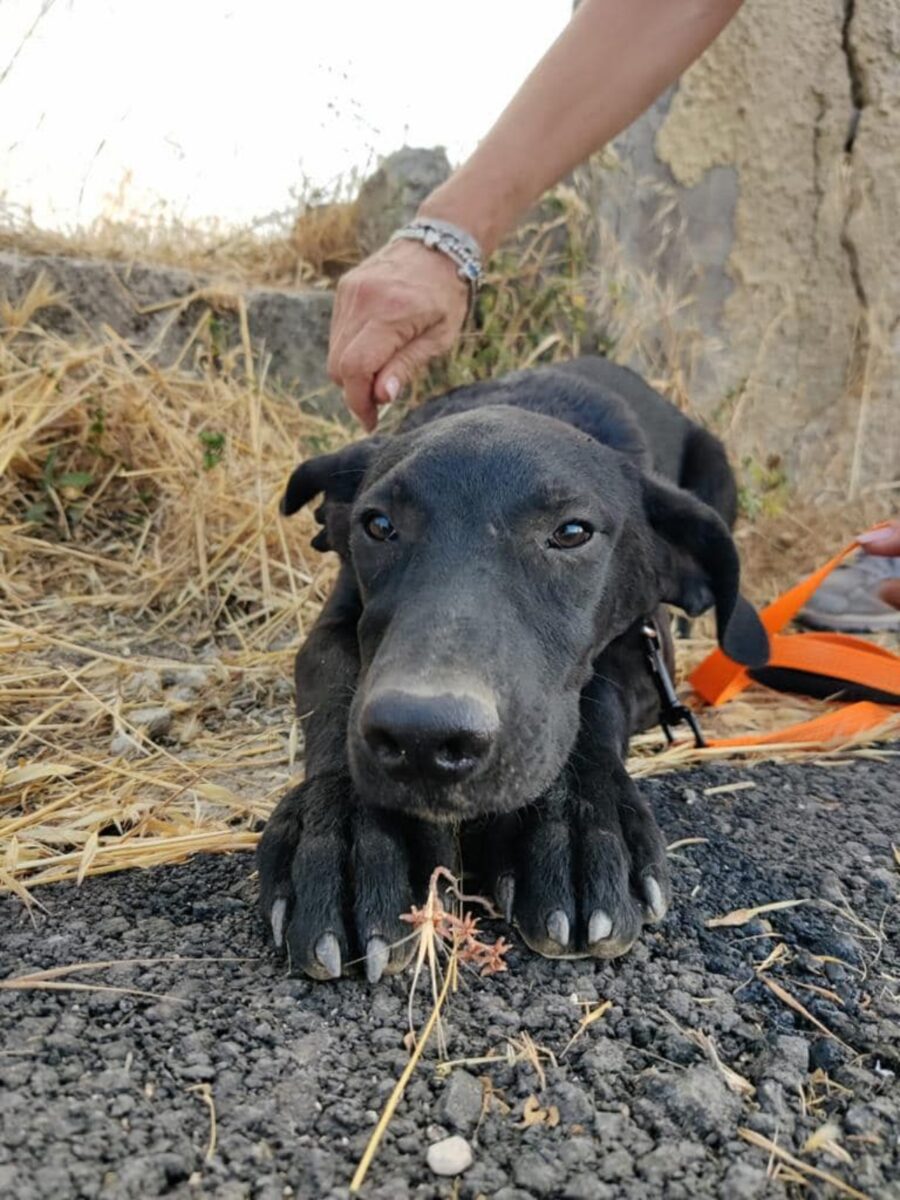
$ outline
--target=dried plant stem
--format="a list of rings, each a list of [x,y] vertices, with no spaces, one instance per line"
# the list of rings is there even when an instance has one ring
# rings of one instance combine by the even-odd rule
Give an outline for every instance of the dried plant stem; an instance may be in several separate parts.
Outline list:
[[[410,1058],[393,1089],[357,1167],[350,1184],[350,1193],[357,1194],[362,1186],[369,1168],[408,1083],[440,1017],[441,1010],[447,997],[454,976],[455,959],[456,951],[454,947],[443,984],[421,1034],[417,1039]]]
[[[866,1194],[845,1183],[834,1175],[802,1161],[756,1131],[740,1126],[737,1131],[740,1137],[752,1145],[767,1151],[771,1157],[779,1158],[802,1175],[812,1176],[829,1184],[843,1194],[855,1200],[871,1200]]]

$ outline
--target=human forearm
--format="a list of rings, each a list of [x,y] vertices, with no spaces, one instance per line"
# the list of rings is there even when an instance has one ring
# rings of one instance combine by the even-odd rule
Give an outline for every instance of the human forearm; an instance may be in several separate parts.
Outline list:
[[[742,0],[586,0],[467,162],[423,203],[420,214],[450,220],[470,231],[489,254],[531,204],[577,165],[616,136],[692,63],[738,10]]]

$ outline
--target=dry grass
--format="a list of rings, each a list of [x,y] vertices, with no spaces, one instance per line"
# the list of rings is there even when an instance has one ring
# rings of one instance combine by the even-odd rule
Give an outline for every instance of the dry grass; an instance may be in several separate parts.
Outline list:
[[[7,887],[180,859],[197,850],[250,849],[255,831],[289,777],[290,655],[319,609],[334,567],[309,551],[310,518],[284,523],[277,516],[278,489],[299,457],[347,435],[281,401],[254,379],[237,352],[230,372],[202,377],[156,368],[114,337],[78,349],[28,326],[43,297],[34,294],[18,313],[8,313],[0,348],[0,737],[0,870]],[[149,706],[166,706],[172,719],[163,741],[153,740],[139,719]]]
[[[110,334],[76,347],[38,329],[33,319],[53,298],[40,284],[19,305],[0,304],[0,812],[0,885],[26,898],[35,884],[181,860],[196,852],[246,850],[297,766],[290,683],[293,650],[315,618],[333,575],[335,563],[308,550],[311,520],[307,514],[284,523],[276,514],[280,487],[299,457],[338,445],[349,433],[339,425],[308,415],[258,378],[247,338],[204,375],[160,365]],[[479,327],[431,380],[435,387],[577,352],[584,327],[584,297],[579,290],[578,199],[563,191],[549,212],[526,229],[514,260],[499,260],[481,302]],[[753,598],[763,600],[829,555],[845,536],[882,513],[858,508],[835,515],[790,511],[741,528],[740,535]],[[822,704],[754,689],[702,722],[712,737],[776,728],[821,713]],[[701,750],[682,744],[660,754],[661,736],[654,732],[635,739],[631,769],[637,777],[712,758],[802,756],[809,748],[759,747],[747,751]],[[346,234],[347,212],[298,232],[298,252],[323,270]],[[695,638],[680,645],[687,669],[713,646],[702,622]],[[828,753],[871,753],[869,739]],[[149,708],[167,709],[162,730]]]
[[[324,287],[360,259],[355,200],[342,194],[328,199],[313,193],[289,212],[276,213],[256,223],[231,230],[214,224],[184,223],[170,216],[156,220],[103,217],[86,226],[63,231],[47,230],[36,225],[27,214],[15,214],[0,208],[0,250],[14,250],[27,254],[106,259],[121,262],[138,261],[180,268],[238,283],[279,287]]]

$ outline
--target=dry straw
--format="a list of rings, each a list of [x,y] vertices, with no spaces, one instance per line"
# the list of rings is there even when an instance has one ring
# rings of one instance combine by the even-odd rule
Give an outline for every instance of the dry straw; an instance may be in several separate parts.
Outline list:
[[[202,374],[160,367],[110,334],[78,348],[32,326],[33,316],[54,297],[38,283],[17,307],[5,306],[0,354],[0,876],[9,888],[182,859],[195,852],[247,849],[287,778],[291,654],[317,613],[335,568],[309,550],[310,518],[284,522],[277,517],[278,490],[299,457],[345,438],[342,429],[279,397],[254,377],[244,346],[236,347],[224,371]]]
[[[245,338],[230,350],[208,353],[209,321],[200,319],[175,366],[159,366],[152,346],[138,351],[109,331],[77,346],[38,328],[34,318],[58,299],[40,280],[19,303],[0,302],[0,887],[27,899],[37,884],[183,860],[194,853],[251,850],[266,815],[289,782],[296,744],[291,715],[291,658],[326,596],[336,564],[309,551],[310,515],[282,521],[276,512],[280,488],[299,457],[340,445],[349,432],[270,387]],[[527,233],[523,257],[533,289],[523,302],[499,274],[487,295],[481,333],[466,342],[447,370],[452,379],[479,377],[517,362],[571,355],[579,341],[548,330],[541,289],[562,215]],[[841,537],[794,513],[778,527],[747,527],[742,541],[764,596],[791,579],[795,561],[807,568]],[[711,736],[775,729],[822,711],[820,704],[755,690],[703,722]],[[709,758],[789,759],[809,752],[782,746],[720,751],[679,746],[660,754],[661,737],[654,731],[635,739],[631,770],[639,777]],[[575,315],[583,304],[574,281],[551,274],[552,287]],[[685,666],[697,660],[712,644],[700,636],[682,645]],[[865,742],[829,749],[829,755],[879,754]]]

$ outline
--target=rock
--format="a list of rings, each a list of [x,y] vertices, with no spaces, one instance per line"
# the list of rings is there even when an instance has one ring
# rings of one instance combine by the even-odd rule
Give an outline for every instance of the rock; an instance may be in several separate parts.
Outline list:
[[[593,1173],[583,1173],[573,1177],[567,1185],[563,1195],[564,1200],[613,1200],[615,1193],[609,1185],[599,1182]]]
[[[517,1156],[513,1169],[514,1182],[520,1187],[538,1195],[548,1195],[558,1190],[561,1172],[534,1150],[527,1150]]]
[[[33,256],[4,251],[0,255],[0,290],[14,302],[23,297],[41,274],[64,299],[33,314],[32,323],[73,340],[83,339],[87,330],[100,332],[106,324],[127,341],[140,346],[158,345],[155,361],[166,366],[178,357],[204,310],[215,313],[219,338],[227,347],[240,346],[239,299],[245,300],[251,344],[268,356],[270,373],[284,385],[305,392],[327,384],[326,363],[333,295],[322,291],[291,291],[228,285],[176,268],[49,255]],[[189,356],[186,368],[200,364]],[[161,305],[156,312],[141,311]]]
[[[652,1081],[648,1086],[648,1094],[663,1103],[675,1123],[687,1132],[693,1131],[702,1136],[732,1125],[740,1112],[741,1100],[726,1087],[719,1073],[707,1065],[697,1065],[677,1074]]]
[[[110,756],[114,758],[121,757],[132,757],[140,754],[140,747],[137,741],[124,731],[118,731],[110,738],[109,750]]]
[[[627,1069],[627,1058],[625,1048],[619,1040],[611,1037],[597,1037],[594,1043],[582,1056],[579,1067],[601,1075],[613,1075]]]
[[[560,1082],[553,1087],[551,1098],[558,1108],[562,1122],[566,1125],[577,1124],[587,1125],[593,1118],[595,1110],[590,1096],[585,1089],[572,1082]]]
[[[169,668],[162,674],[162,682],[166,687],[175,686],[196,690],[202,690],[208,687],[214,675],[212,668],[197,666],[187,666],[182,668]]]
[[[721,1194],[728,1197],[732,1200],[752,1200],[756,1197],[763,1195],[767,1190],[768,1182],[766,1171],[762,1168],[743,1162],[736,1162],[731,1165],[725,1175]]]
[[[810,1068],[810,1047],[806,1039],[800,1036],[786,1035],[779,1035],[772,1038],[757,1060],[757,1073],[780,1083],[792,1091],[805,1080]]]
[[[482,1113],[483,1093],[481,1082],[467,1071],[458,1068],[452,1072],[440,1100],[438,1108],[439,1118],[448,1125],[462,1132],[469,1132],[475,1127]]]
[[[168,732],[171,726],[173,715],[170,709],[164,706],[149,706],[130,711],[127,715],[128,722],[134,728],[140,729],[153,739],[163,736]]]
[[[691,1164],[701,1160],[705,1157],[706,1152],[703,1146],[695,1142],[684,1141],[663,1141],[638,1161],[638,1172],[653,1188],[662,1191],[665,1181],[677,1176],[682,1176]]]
[[[882,1123],[879,1118],[870,1107],[863,1103],[852,1102],[843,1117],[843,1125],[847,1133],[855,1136],[880,1135],[882,1128]]]
[[[623,1147],[617,1147],[602,1155],[598,1161],[597,1172],[601,1179],[611,1182],[626,1179],[634,1174],[634,1164],[632,1155]]]
[[[427,1150],[426,1161],[431,1171],[437,1175],[450,1176],[461,1174],[471,1166],[473,1161],[472,1149],[466,1139],[458,1135],[454,1135],[433,1144]]]
[[[762,1111],[775,1115],[787,1133],[793,1130],[795,1117],[792,1109],[788,1103],[783,1085],[774,1079],[770,1078],[764,1078],[758,1081],[756,1099]]]
[[[131,699],[148,699],[154,696],[158,696],[161,690],[162,682],[159,672],[151,669],[137,671],[128,676],[122,686],[122,691],[125,696]]]
[[[412,218],[427,195],[449,177],[451,168],[444,149],[439,147],[430,149],[403,147],[383,160],[377,171],[363,183],[357,202],[358,239],[361,247],[366,254],[373,252],[385,243],[393,232]]]
[[[823,1070],[827,1073],[832,1074],[846,1058],[847,1054],[836,1040],[826,1037],[822,1037],[815,1040],[811,1048],[809,1062],[811,1070]]]

